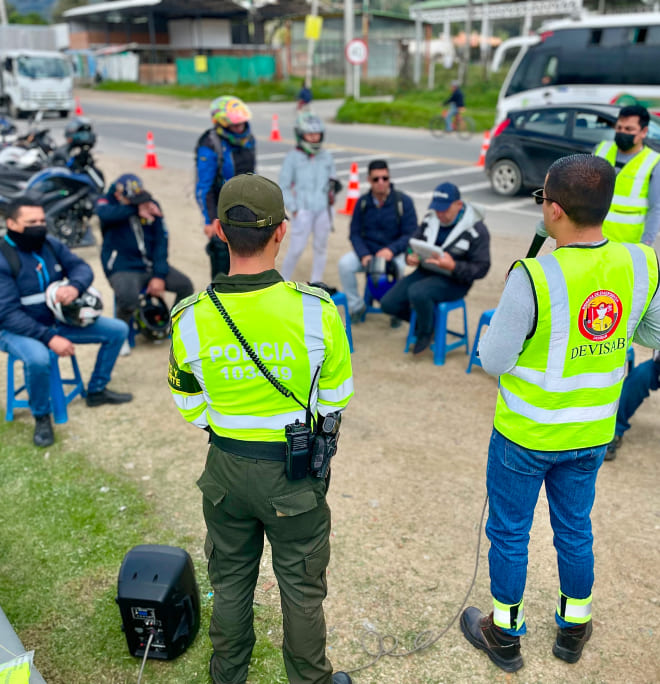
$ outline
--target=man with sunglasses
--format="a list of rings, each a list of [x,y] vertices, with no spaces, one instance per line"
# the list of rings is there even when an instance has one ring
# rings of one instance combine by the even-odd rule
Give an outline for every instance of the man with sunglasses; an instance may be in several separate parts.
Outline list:
[[[529,534],[541,485],[545,484],[558,561],[560,587],[555,617],[558,628],[552,654],[568,663],[576,663],[592,633],[593,540],[590,513],[594,501],[596,477],[615,427],[616,410],[625,371],[627,350],[632,341],[651,347],[660,344],[660,304],[658,262],[654,249],[644,245],[612,242],[603,237],[602,226],[614,192],[615,172],[604,159],[588,155],[570,155],[551,164],[544,189],[534,194],[542,203],[545,228],[556,241],[555,252],[536,258],[527,258],[514,263],[496,311],[479,349],[483,369],[501,379],[488,455],[487,480],[490,513],[485,531],[490,541],[489,564],[493,609],[488,616],[469,606],[461,615],[460,626],[467,640],[505,671],[512,673],[523,666],[519,639],[526,631],[523,597],[526,579]]]
[[[346,295],[351,316],[356,323],[360,320],[366,309],[363,297],[359,294],[356,273],[366,271],[374,257],[383,258],[386,262],[394,264],[398,278],[405,270],[405,254],[409,240],[417,228],[417,218],[413,202],[409,196],[394,189],[387,164],[384,160],[372,160],[368,167],[368,178],[371,188],[369,192],[359,198],[353,213],[350,226],[350,238],[354,251],[342,256],[338,264],[342,290]]]

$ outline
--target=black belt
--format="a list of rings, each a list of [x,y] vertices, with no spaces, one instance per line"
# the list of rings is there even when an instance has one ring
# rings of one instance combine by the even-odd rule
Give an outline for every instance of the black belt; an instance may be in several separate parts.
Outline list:
[[[212,444],[222,450],[238,456],[259,460],[286,461],[286,442],[268,442],[248,441],[238,440],[226,437],[220,436],[211,431],[210,436],[210,440]]]

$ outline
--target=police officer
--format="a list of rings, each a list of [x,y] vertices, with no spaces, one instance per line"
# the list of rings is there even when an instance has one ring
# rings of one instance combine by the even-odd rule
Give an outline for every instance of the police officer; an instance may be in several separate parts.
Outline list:
[[[596,148],[593,154],[605,158],[615,169],[617,174],[613,200],[608,214],[603,224],[603,235],[613,241],[653,244],[660,228],[660,172],[656,168],[660,159],[660,155],[644,145],[644,141],[647,135],[650,118],[647,109],[639,105],[632,105],[621,108],[616,124],[614,141],[603,141]]]
[[[212,279],[219,273],[229,273],[229,257],[226,245],[216,236],[213,226],[220,189],[225,182],[236,175],[248,172],[254,172],[256,160],[255,140],[250,127],[251,112],[242,100],[234,96],[226,95],[215,99],[209,107],[213,126],[206,130],[198,140],[195,150],[196,176],[196,199],[204,218],[204,230],[209,241],[206,247],[206,251],[210,258]]]
[[[273,265],[286,231],[282,190],[268,179],[248,173],[229,180],[221,190],[214,230],[228,246],[232,265],[228,275],[218,274],[209,290],[184,300],[174,308],[169,381],[174,400],[185,419],[209,432],[211,443],[204,472],[199,480],[208,535],[209,574],[215,597],[209,633],[214,650],[209,669],[214,683],[245,683],[254,640],[252,604],[266,532],[272,548],[273,566],[280,588],[284,630],[283,656],[289,680],[293,684],[351,684],[347,673],[334,673],[325,652],[326,631],[322,603],[326,593],[326,569],[329,559],[330,511],[326,502],[327,478],[311,475],[307,450],[287,447],[286,431],[305,432],[305,427],[337,418],[354,393],[349,348],[342,322],[332,301],[324,291],[303,284],[284,281]],[[287,452],[297,457],[290,462],[299,470],[301,452],[305,450],[302,473],[293,473],[286,462]]]
[[[484,370],[501,378],[488,457],[487,482],[489,513],[486,532],[491,544],[489,560],[493,612],[485,616],[474,606],[464,610],[460,625],[466,638],[505,671],[514,672],[523,666],[519,637],[526,632],[523,594],[526,578],[528,539],[540,486],[545,484],[558,559],[560,587],[555,618],[558,626],[553,655],[569,663],[577,662],[592,632],[591,608],[594,567],[590,514],[594,499],[596,476],[614,432],[617,405],[625,371],[627,349],[631,341],[655,347],[660,340],[660,296],[658,292],[658,261],[653,249],[643,245],[613,243],[603,238],[601,226],[609,208],[615,181],[613,169],[605,160],[587,155],[574,155],[558,159],[549,169],[544,188],[534,194],[542,198],[545,227],[558,246],[554,253],[514,263],[502,296],[479,350]]]

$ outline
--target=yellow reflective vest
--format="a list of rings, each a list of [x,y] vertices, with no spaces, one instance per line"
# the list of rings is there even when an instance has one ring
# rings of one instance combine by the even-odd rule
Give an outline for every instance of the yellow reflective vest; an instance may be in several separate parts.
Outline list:
[[[559,451],[592,447],[608,443],[613,438],[617,408],[624,376],[627,350],[637,327],[658,287],[658,264],[655,252],[648,246],[607,242],[597,248],[564,247],[537,259],[524,259],[513,266],[525,268],[531,282],[537,307],[536,327],[525,343],[514,368],[501,377],[493,426],[508,439],[527,448],[542,451]]]
[[[203,292],[179,303],[173,312],[169,376],[169,385],[176,405],[186,420],[202,428],[209,426],[217,435],[245,441],[285,442],[284,426],[297,420],[305,424],[305,411],[292,397],[287,398],[273,387],[246,352],[207,294]],[[342,321],[333,302],[325,291],[299,283],[279,281],[257,290],[217,294],[236,327],[269,371],[305,405],[311,396],[312,415],[327,413],[345,408],[354,391],[349,347]]]
[[[649,207],[648,202],[650,175],[660,159],[660,155],[647,147],[643,147],[641,151],[625,164],[617,174],[613,199],[609,211],[603,224],[603,235],[613,241],[639,243],[643,235],[646,217]],[[595,155],[605,158],[613,167],[616,162],[617,147],[614,142],[602,141],[596,149]]]

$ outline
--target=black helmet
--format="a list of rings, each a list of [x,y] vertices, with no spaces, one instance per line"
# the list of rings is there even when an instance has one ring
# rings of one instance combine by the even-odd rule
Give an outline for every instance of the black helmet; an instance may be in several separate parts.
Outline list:
[[[58,322],[77,327],[85,327],[94,323],[101,314],[103,306],[100,293],[94,288],[90,287],[69,304],[64,305],[56,300],[56,293],[59,288],[70,285],[68,279],[50,283],[46,291],[46,303]]]
[[[95,144],[96,136],[93,130],[91,122],[87,117],[76,117],[69,122],[65,129],[65,138],[69,144],[81,147],[91,147]]]
[[[169,309],[162,298],[152,295],[141,293],[139,299],[139,303],[138,308],[135,314],[135,319],[139,329],[144,335],[153,340],[161,340],[167,337],[170,331],[170,318]]]

